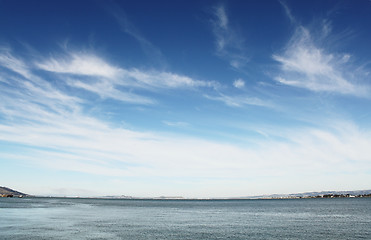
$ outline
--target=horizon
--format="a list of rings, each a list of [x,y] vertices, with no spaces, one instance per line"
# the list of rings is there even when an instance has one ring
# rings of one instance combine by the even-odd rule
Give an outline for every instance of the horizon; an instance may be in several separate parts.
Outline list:
[[[371,176],[371,38],[371,1],[252,1],[158,1],[154,2],[88,1],[69,2],[41,1],[37,5],[31,1],[0,1],[0,184],[40,195],[94,196],[123,195],[140,197],[181,196],[188,198],[216,198],[269,195],[279,192],[299,193],[322,192],[324,188],[336,191],[356,191],[370,188]]]
[[[371,195],[371,189],[355,190],[343,190],[337,191],[331,190],[313,191],[307,192],[285,193],[273,193],[261,195],[239,196],[230,197],[226,196],[222,197],[200,197],[202,198],[192,197],[194,198],[179,196],[155,196],[149,197],[144,196],[138,197],[139,196],[121,195],[111,195],[91,196],[69,195],[35,195],[28,193],[20,192],[17,190],[4,186],[0,186],[0,188],[4,188],[12,192],[16,192],[20,193],[24,196],[40,198],[77,198],[116,199],[146,200],[209,200],[240,200],[247,199],[245,200],[254,199],[273,199],[280,198],[284,199],[289,198],[296,198],[300,195],[305,198],[309,197],[322,196],[328,194],[340,194],[344,195],[348,194],[363,195]]]

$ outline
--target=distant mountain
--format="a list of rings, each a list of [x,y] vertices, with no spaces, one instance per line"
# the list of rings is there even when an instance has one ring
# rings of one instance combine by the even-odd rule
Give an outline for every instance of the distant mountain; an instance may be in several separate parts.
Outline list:
[[[6,187],[1,187],[0,185],[0,197],[3,196],[16,196],[14,197],[23,196],[27,196],[27,194],[20,192],[14,190]]]

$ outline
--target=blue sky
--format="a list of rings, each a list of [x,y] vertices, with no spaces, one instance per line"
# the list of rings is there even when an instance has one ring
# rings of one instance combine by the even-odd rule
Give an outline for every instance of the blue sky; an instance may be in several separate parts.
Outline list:
[[[127,195],[143,197],[168,196],[201,197],[233,197],[266,194],[329,190],[348,190],[369,189],[371,180],[371,51],[370,44],[371,1],[353,1],[60,1],[0,1],[0,184],[36,195],[75,196]]]

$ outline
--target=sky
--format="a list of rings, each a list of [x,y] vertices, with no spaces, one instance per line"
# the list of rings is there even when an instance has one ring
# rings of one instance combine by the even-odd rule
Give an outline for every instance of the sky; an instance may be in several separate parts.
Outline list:
[[[371,190],[371,0],[257,1],[41,1],[0,0],[0,184],[32,195],[63,196],[96,196],[119,195],[142,197],[177,196],[192,198],[237,197],[279,193],[292,193],[329,190]]]

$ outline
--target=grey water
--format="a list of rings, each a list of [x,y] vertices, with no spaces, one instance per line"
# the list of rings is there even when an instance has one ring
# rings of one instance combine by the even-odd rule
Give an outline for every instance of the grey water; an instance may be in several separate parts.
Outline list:
[[[173,240],[210,239],[317,239],[371,239],[371,198],[312,199],[256,200],[139,200],[105,199],[41,198],[0,198],[0,239],[127,239],[134,240],[169,239]]]

